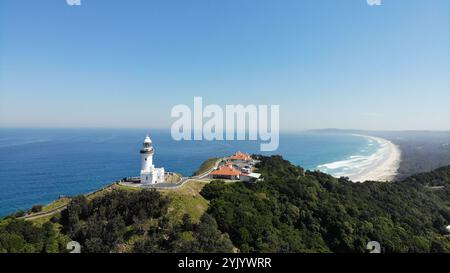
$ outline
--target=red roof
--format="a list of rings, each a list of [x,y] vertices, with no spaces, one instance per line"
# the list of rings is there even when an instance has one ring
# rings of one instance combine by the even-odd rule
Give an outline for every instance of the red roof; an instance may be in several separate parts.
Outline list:
[[[227,165],[219,167],[219,169],[212,172],[211,171],[211,175],[229,176],[238,176],[242,173],[241,172],[235,169],[230,165]]]
[[[233,160],[239,160],[250,161],[252,159],[248,154],[240,152],[239,150],[238,152],[234,153],[236,154],[232,156],[228,159]]]

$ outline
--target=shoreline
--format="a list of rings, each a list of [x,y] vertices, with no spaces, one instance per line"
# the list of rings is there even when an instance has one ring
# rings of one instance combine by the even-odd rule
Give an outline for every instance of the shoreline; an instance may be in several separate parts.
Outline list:
[[[383,182],[391,182],[396,179],[400,165],[401,159],[401,151],[399,147],[388,140],[380,137],[358,134],[349,134],[351,135],[367,139],[371,142],[378,143],[379,147],[375,152],[369,155],[363,155],[355,154],[345,159],[320,165],[317,168],[321,171],[329,174],[337,178],[342,177],[347,177],[354,182],[376,181]]]
[[[397,176],[399,167],[401,160],[401,152],[398,146],[394,144],[390,141],[380,137],[358,134],[352,134],[352,135],[366,138],[378,143],[381,147],[371,156],[374,160],[366,160],[370,162],[363,164],[362,168],[356,172],[340,175],[336,174],[335,177],[339,177],[344,176],[349,177],[351,181],[356,182],[372,181],[387,182],[393,181]],[[93,191],[87,193],[84,195],[90,195],[102,190],[111,186],[110,183],[105,186]],[[333,162],[325,165],[333,165],[346,163],[350,160],[342,160],[344,161]],[[161,188],[175,188],[180,185],[171,185]],[[0,216],[0,218],[8,215],[8,214]],[[321,170],[322,172],[327,173],[327,171]],[[354,159],[350,159],[351,162]]]
[[[390,182],[394,181],[397,175],[401,160],[401,151],[399,147],[387,139],[365,135],[359,135],[373,140],[377,142],[382,147],[372,156],[379,157],[379,159],[359,173],[348,177],[353,181],[357,182],[371,181]]]

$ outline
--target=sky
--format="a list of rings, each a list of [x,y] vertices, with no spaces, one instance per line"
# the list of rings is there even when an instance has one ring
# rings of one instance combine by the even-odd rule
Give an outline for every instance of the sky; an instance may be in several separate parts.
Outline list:
[[[106,0],[81,0],[81,6],[68,6],[65,0],[1,0],[0,5],[0,127],[89,127],[112,128],[169,128],[174,120],[170,115],[172,107],[178,104],[193,105],[194,96],[202,96],[204,104],[280,105],[280,129],[285,131],[324,128],[337,128],[379,130],[450,130],[450,0],[382,0],[380,5],[368,5],[366,0]]]

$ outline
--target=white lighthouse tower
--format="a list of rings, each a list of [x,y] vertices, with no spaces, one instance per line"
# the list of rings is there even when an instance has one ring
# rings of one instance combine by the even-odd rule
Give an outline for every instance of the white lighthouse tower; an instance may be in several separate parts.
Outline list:
[[[144,141],[143,146],[140,151],[141,157],[141,169],[140,176],[142,185],[151,185],[164,182],[164,168],[155,168],[153,164],[154,149],[152,145],[152,142],[149,136],[146,136]]]

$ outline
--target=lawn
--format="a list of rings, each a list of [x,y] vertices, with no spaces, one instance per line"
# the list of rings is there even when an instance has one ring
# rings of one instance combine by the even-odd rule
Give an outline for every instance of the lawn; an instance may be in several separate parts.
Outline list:
[[[192,180],[187,182],[181,188],[174,190],[160,190],[161,193],[168,196],[171,200],[168,211],[169,216],[176,221],[180,221],[185,213],[190,214],[194,222],[198,222],[203,214],[208,208],[208,201],[201,196],[200,192],[202,189],[208,182],[200,180]]]
[[[49,204],[43,207],[41,212],[39,213],[45,213],[61,207],[67,205],[70,201],[72,199],[65,197],[56,200]]]
[[[199,168],[194,174],[194,176],[200,175],[204,173],[214,167],[216,163],[219,159],[220,158],[211,158],[202,163],[202,164]]]
[[[208,207],[208,201],[201,196],[200,192],[204,186],[210,182],[209,180],[192,180],[185,183],[181,188],[168,190],[157,190],[164,195],[168,196],[171,200],[168,210],[168,215],[175,221],[180,222],[184,214],[190,214],[194,222],[198,222],[201,217]],[[88,200],[94,199],[114,190],[138,191],[142,189],[139,188],[117,184],[113,184],[103,189],[88,195]],[[70,202],[70,198],[63,198],[56,200],[48,205],[44,206],[42,212],[47,212],[60,207],[66,205]],[[61,213],[54,213],[54,214],[30,220],[34,223],[40,225],[48,221],[54,216],[59,216]]]

